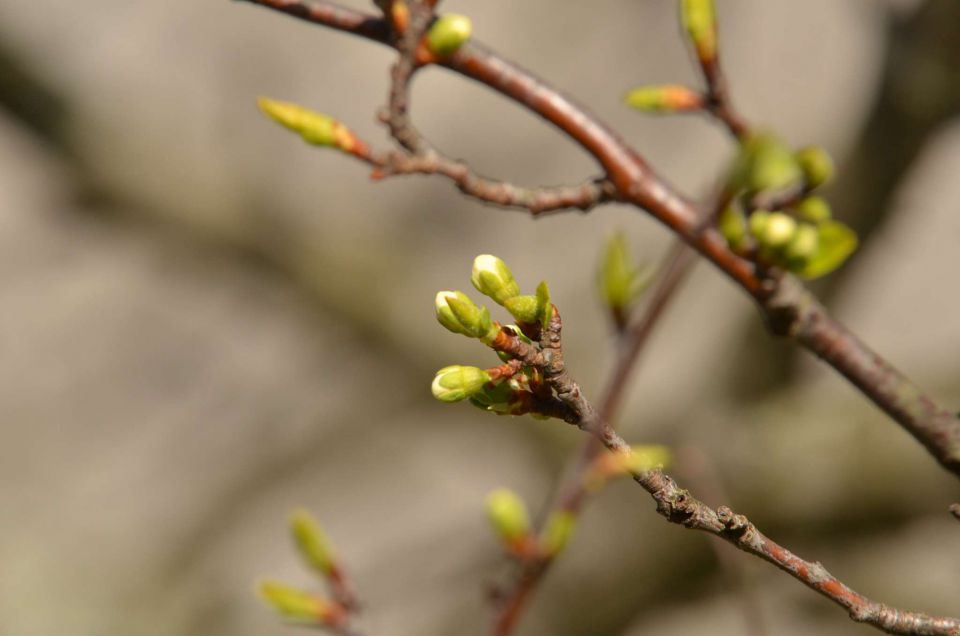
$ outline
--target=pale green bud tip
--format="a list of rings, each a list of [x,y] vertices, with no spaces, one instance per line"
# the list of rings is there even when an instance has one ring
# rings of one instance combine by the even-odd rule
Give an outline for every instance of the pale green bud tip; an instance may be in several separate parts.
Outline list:
[[[538,322],[538,302],[536,296],[530,295],[521,295],[506,300],[504,306],[507,310],[517,321],[530,324]]]
[[[439,370],[432,383],[431,390],[434,397],[442,402],[455,402],[463,400],[481,392],[486,384],[491,381],[490,375],[484,370],[477,367],[454,365]]]
[[[703,106],[702,97],[698,93],[683,86],[673,85],[662,85],[660,86],[641,86],[630,91],[625,98],[626,104],[637,110],[653,113],[664,113],[688,111],[697,109]]]
[[[790,242],[796,232],[797,226],[795,219],[788,215],[780,212],[776,212],[769,215],[762,234],[758,239],[764,245],[771,248],[778,248],[783,246]]]
[[[486,501],[486,509],[488,517],[497,535],[506,542],[510,543],[519,541],[528,536],[531,530],[528,512],[524,503],[516,493],[507,489],[498,489],[488,495]]]
[[[290,526],[296,545],[306,561],[317,570],[326,575],[330,574],[335,568],[335,563],[332,543],[320,525],[307,511],[301,509],[293,512],[290,517]]]
[[[279,613],[288,618],[305,621],[323,621],[330,612],[330,603],[323,598],[283,584],[271,581],[263,581],[257,589],[261,597]]]
[[[500,258],[487,254],[475,257],[471,277],[471,282],[478,291],[491,298],[498,304],[503,305],[508,299],[520,295],[519,287],[510,270]]]
[[[258,99],[258,107],[269,117],[283,126],[299,134],[307,142],[314,145],[336,147],[346,151],[352,150],[356,142],[351,132],[339,122],[329,116],[312,111],[296,104],[262,97]]]
[[[459,300],[464,303],[473,304],[466,295],[460,292],[450,291],[441,291],[436,294],[435,301],[436,316],[439,323],[451,332],[466,335],[470,335],[457,318],[449,302],[451,298]]]
[[[714,58],[716,54],[717,40],[716,14],[713,0],[681,0],[681,21],[697,51],[698,57],[705,60]]]
[[[803,223],[798,226],[792,239],[787,245],[784,254],[788,261],[793,261],[804,264],[817,252],[819,241],[819,233],[816,227],[809,224]]]
[[[568,511],[559,511],[551,514],[547,522],[541,538],[541,546],[543,550],[547,555],[554,556],[561,552],[568,544],[574,533],[576,526],[576,516]]]
[[[472,23],[470,17],[454,14],[446,14],[436,20],[427,34],[427,46],[432,53],[441,57],[451,55],[470,39],[472,32]]]
[[[799,150],[795,155],[796,160],[800,166],[809,187],[816,188],[830,181],[834,174],[834,165],[830,156],[823,148],[815,146],[811,146]]]
[[[622,233],[617,233],[610,238],[606,244],[600,269],[600,285],[602,297],[609,308],[616,310],[623,310],[631,301],[631,292],[636,273],[630,257],[627,241]]]
[[[725,207],[721,213],[718,220],[718,226],[721,233],[732,248],[737,249],[742,246],[746,237],[747,229],[747,224],[745,216],[739,208],[732,204]]]
[[[822,198],[817,196],[813,196],[805,198],[796,205],[796,211],[803,219],[814,223],[818,223],[830,219],[832,215],[832,211],[829,203]]]

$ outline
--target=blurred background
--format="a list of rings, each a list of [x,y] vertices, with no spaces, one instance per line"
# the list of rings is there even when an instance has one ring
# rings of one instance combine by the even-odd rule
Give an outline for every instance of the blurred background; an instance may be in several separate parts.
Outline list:
[[[390,51],[244,3],[167,1],[0,2],[0,635],[248,636],[292,633],[255,599],[252,583],[263,575],[309,585],[286,536],[286,513],[298,505],[315,512],[338,543],[366,604],[363,625],[370,635],[485,634],[490,614],[484,591],[509,573],[481,510],[485,493],[502,485],[518,490],[536,511],[546,502],[581,434],[563,424],[490,416],[430,399],[432,372],[451,363],[493,365],[490,354],[434,324],[432,301],[437,289],[467,288],[472,257],[489,251],[503,257],[528,289],[545,276],[564,315],[568,366],[592,396],[604,385],[614,343],[595,291],[596,262],[605,237],[622,228],[638,258],[655,262],[671,239],[652,219],[617,206],[537,220],[467,201],[443,180],[413,177],[372,184],[364,167],[338,154],[311,149],[258,115],[254,97],[263,94],[329,112],[384,148],[388,142],[373,113],[385,100]],[[818,290],[857,333],[946,404],[960,407],[960,207],[960,3],[954,1],[719,0],[722,50],[736,100],[749,119],[773,127],[793,144],[822,143],[836,156],[842,174],[828,193],[840,217],[860,231],[864,249]],[[667,443],[696,458],[708,504],[731,504],[776,538],[873,598],[907,609],[960,613],[960,526],[945,512],[960,488],[916,443],[826,367],[768,337],[746,296],[707,265],[699,265],[649,347],[619,425],[630,442]],[[623,482],[591,501],[573,544],[549,577],[521,626],[520,634],[873,634],[767,564],[743,556],[734,574],[720,565],[709,538],[664,523],[643,491]],[[699,118],[647,119],[625,109],[620,98],[634,84],[698,81],[678,29],[674,3],[651,0],[486,2],[446,1],[443,9],[472,15],[477,36],[583,101],[639,148],[661,172],[693,197],[708,194],[733,150],[721,129]],[[486,173],[524,183],[575,182],[597,172],[590,158],[515,105],[442,70],[429,70],[416,83],[413,118],[436,144]],[[744,605],[758,606],[763,620],[746,623]]]

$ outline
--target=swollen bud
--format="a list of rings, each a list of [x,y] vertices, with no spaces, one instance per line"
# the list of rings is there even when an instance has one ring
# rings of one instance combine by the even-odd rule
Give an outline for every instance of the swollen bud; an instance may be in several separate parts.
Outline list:
[[[451,332],[461,334],[468,337],[481,339],[485,343],[491,342],[496,336],[498,330],[493,324],[486,308],[477,306],[468,296],[458,291],[440,291],[435,298],[436,317],[439,323]]]
[[[296,544],[302,556],[312,567],[325,576],[329,576],[336,568],[332,543],[318,522],[306,510],[297,510],[290,516],[290,528]]]
[[[440,369],[436,374],[431,386],[431,390],[434,397],[443,402],[457,402],[475,395],[483,391],[485,385],[491,381],[491,376],[484,370],[477,367],[454,365]]]
[[[811,196],[803,199],[795,206],[796,211],[801,218],[814,223],[818,223],[829,219],[833,216],[829,203],[822,198],[817,196]]]
[[[335,614],[334,606],[326,599],[280,583],[269,581],[265,581],[259,585],[258,591],[263,599],[284,617],[298,621],[328,623]]]
[[[717,31],[715,9],[713,0],[681,0],[681,22],[696,50],[698,58],[702,61],[712,60],[716,57],[717,37]]]
[[[527,541],[531,532],[531,526],[528,513],[525,504],[516,493],[507,489],[498,489],[488,495],[486,501],[486,512],[496,534],[507,546],[519,546]]]
[[[561,552],[569,542],[575,530],[577,518],[574,514],[564,509],[551,514],[548,520],[540,538],[540,546],[544,555],[551,557],[555,556]]]
[[[485,295],[491,298],[498,304],[503,305],[509,299],[519,295],[520,291],[511,271],[501,259],[492,255],[480,255],[475,258],[471,275],[471,281],[476,289]]]
[[[504,306],[507,310],[518,322],[523,323],[531,324],[539,322],[537,297],[533,295],[520,295],[506,300]]]
[[[784,251],[784,255],[787,260],[788,264],[792,268],[805,265],[817,252],[819,241],[819,232],[815,226],[805,223],[801,223],[797,228],[793,237],[787,245]]]
[[[308,143],[319,146],[334,147],[347,152],[351,152],[357,144],[357,140],[347,127],[336,120],[326,115],[312,111],[296,104],[259,97],[258,105],[262,112],[281,125],[297,133]]]
[[[747,235],[747,222],[744,214],[740,208],[732,203],[723,209],[718,219],[718,228],[732,249],[736,250],[742,248]]]
[[[686,87],[677,85],[660,85],[656,86],[643,86],[632,89],[625,97],[625,103],[634,109],[650,113],[670,113],[697,110],[703,107],[704,103],[702,95]]]
[[[470,39],[472,32],[472,23],[469,17],[455,14],[446,14],[437,19],[431,27],[426,37],[427,46],[432,53],[440,57],[452,55],[465,43]]]
[[[797,228],[797,222],[790,216],[781,212],[770,213],[761,235],[757,237],[758,241],[764,246],[775,249],[785,246],[793,238]]]
[[[834,165],[830,156],[823,148],[816,146],[810,146],[796,152],[795,157],[803,173],[808,187],[812,189],[823,185],[832,179],[834,172]]]

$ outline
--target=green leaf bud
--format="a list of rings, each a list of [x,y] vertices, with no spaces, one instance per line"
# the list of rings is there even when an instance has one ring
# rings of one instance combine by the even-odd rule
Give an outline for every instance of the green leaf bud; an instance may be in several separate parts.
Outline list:
[[[437,372],[431,386],[431,390],[434,397],[443,402],[457,402],[473,396],[482,391],[485,385],[492,380],[488,372],[482,369],[470,366],[453,365],[441,369]]]
[[[332,606],[329,601],[319,596],[311,594],[284,584],[271,581],[263,581],[258,588],[260,596],[280,614],[287,618],[305,622],[326,622],[331,615]]]
[[[854,231],[840,222],[829,220],[817,224],[818,238],[818,245],[815,253],[798,273],[804,278],[811,279],[820,277],[830,273],[842,265],[858,246],[858,238]]]
[[[497,413],[509,413],[516,398],[517,391],[520,389],[517,382],[502,382],[492,387],[488,384],[484,386],[482,390],[470,398],[470,403],[481,409]]]
[[[832,216],[832,212],[830,204],[822,198],[817,196],[812,196],[802,199],[795,207],[796,211],[801,218],[810,222],[817,223],[830,219]]]
[[[743,248],[747,235],[747,223],[746,218],[742,210],[736,204],[732,203],[723,209],[718,218],[718,228],[732,249],[736,250]]]
[[[295,542],[300,553],[307,563],[323,575],[329,576],[336,568],[333,546],[320,524],[305,510],[300,509],[293,512],[290,518],[290,527]]]
[[[452,332],[479,339],[486,343],[492,342],[496,335],[498,330],[493,324],[487,309],[476,305],[470,298],[461,292],[440,291],[435,298],[436,317],[439,323]]]
[[[452,55],[465,43],[470,39],[472,32],[472,23],[470,17],[454,14],[447,14],[440,17],[434,22],[426,36],[427,46],[432,53],[440,57]]]
[[[621,231],[609,238],[605,245],[599,270],[598,283],[602,299],[617,321],[624,319],[627,308],[638,298],[649,285],[652,279],[652,269],[635,266],[630,255],[626,239]]]
[[[815,226],[805,223],[801,223],[797,228],[793,237],[787,245],[784,251],[784,256],[787,260],[789,270],[794,270],[805,267],[807,262],[816,254],[819,242],[819,231]]]
[[[772,212],[769,216],[764,226],[763,233],[758,238],[761,244],[767,247],[775,249],[781,248],[791,241],[797,229],[797,221],[790,216],[781,212]]]
[[[335,147],[348,152],[355,148],[357,141],[352,132],[336,120],[326,115],[312,111],[296,104],[260,97],[258,101],[258,105],[262,112],[281,125],[297,133],[308,143],[319,146]]]
[[[834,165],[830,156],[823,148],[816,146],[810,146],[797,151],[795,155],[796,160],[802,172],[809,188],[816,188],[827,183],[834,177]]]
[[[748,221],[750,233],[755,239],[759,240],[763,237],[771,213],[764,210],[755,210],[750,216]]]
[[[636,473],[643,473],[662,468],[670,464],[672,460],[672,453],[666,446],[658,445],[635,445],[630,448],[630,452],[624,459],[624,466],[629,472]]]
[[[537,317],[542,329],[548,329],[551,320],[553,316],[553,307],[551,303],[549,289],[546,281],[541,281],[538,285],[536,290],[537,312]]]
[[[704,101],[702,95],[686,87],[677,85],[657,85],[655,86],[641,86],[633,89],[627,93],[624,100],[627,105],[637,110],[648,113],[663,114],[696,110],[704,107]]]
[[[520,295],[506,300],[504,306],[507,310],[518,322],[530,324],[539,322],[538,303],[537,297],[532,295]]]
[[[551,514],[547,521],[540,539],[540,545],[543,552],[547,556],[552,557],[557,555],[567,546],[575,531],[577,519],[573,513],[561,509]]]
[[[696,50],[699,60],[713,60],[716,56],[717,38],[716,14],[713,0],[681,0],[681,22]]]
[[[515,545],[523,542],[531,535],[531,526],[526,506],[520,497],[512,491],[507,489],[499,489],[490,493],[486,499],[486,512],[496,534],[507,545]]]
[[[491,298],[499,305],[504,305],[507,299],[520,295],[519,287],[510,270],[502,260],[495,256],[486,254],[477,256],[474,261],[471,276],[471,281],[476,289],[483,294]]]
[[[734,192],[744,189],[750,194],[770,190],[777,191],[795,186],[803,181],[803,174],[799,164],[790,149],[775,135],[768,133],[756,133],[742,142],[729,179],[728,189]]]

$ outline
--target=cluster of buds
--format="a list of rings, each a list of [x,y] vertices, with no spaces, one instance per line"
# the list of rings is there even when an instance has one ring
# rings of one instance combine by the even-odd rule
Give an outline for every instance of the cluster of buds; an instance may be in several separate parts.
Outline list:
[[[495,535],[505,552],[512,557],[522,561],[555,557],[564,549],[573,535],[576,524],[576,517],[572,512],[564,510],[554,511],[547,520],[542,531],[539,535],[534,531],[526,505],[519,495],[509,489],[501,488],[490,493],[486,499],[486,512]]]
[[[279,614],[286,619],[299,624],[337,629],[345,625],[355,604],[353,596],[337,558],[331,541],[319,523],[307,511],[297,510],[290,516],[290,529],[296,547],[303,561],[327,583],[332,592],[330,596],[303,590],[279,582],[265,581],[259,585],[260,596]]]
[[[820,147],[808,147],[795,152],[770,133],[757,133],[743,140],[726,187],[727,204],[718,218],[719,229],[733,250],[754,259],[762,265],[780,267],[808,279],[818,278],[836,269],[855,251],[858,241],[855,233],[847,226],[833,219],[829,203],[812,193],[833,178],[833,164],[828,154]],[[756,207],[757,201],[773,208]]]
[[[435,298],[436,319],[448,331],[481,341],[485,345],[493,347],[498,338],[518,339],[527,345],[534,346],[530,336],[548,327],[553,311],[547,284],[541,281],[533,295],[521,295],[519,286],[510,270],[502,260],[492,255],[479,255],[474,261],[470,280],[478,291],[506,309],[516,321],[515,325],[503,325],[491,319],[488,309],[473,302],[465,293],[458,291],[440,291]],[[537,369],[523,365],[503,351],[496,351],[503,364],[490,369],[459,365],[445,367],[437,372],[431,387],[434,398],[444,402],[456,402],[468,399],[476,407],[499,414],[519,414],[532,412],[532,397],[542,386],[542,375]]]

